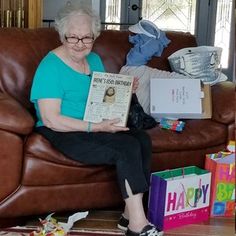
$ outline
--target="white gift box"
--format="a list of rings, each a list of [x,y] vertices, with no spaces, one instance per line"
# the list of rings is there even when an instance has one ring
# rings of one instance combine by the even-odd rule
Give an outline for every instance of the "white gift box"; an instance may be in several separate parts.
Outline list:
[[[150,113],[154,118],[159,119],[164,117],[173,118],[200,119],[204,119],[211,118],[211,95],[210,86],[202,83],[200,79],[166,79],[152,78],[150,82]]]

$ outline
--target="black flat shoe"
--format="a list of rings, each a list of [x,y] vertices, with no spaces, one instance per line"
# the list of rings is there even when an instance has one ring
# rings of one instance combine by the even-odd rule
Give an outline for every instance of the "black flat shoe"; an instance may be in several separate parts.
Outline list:
[[[118,222],[117,227],[122,230],[125,231],[127,231],[129,222],[128,218],[127,220],[122,214]]]
[[[154,225],[150,224],[147,225],[143,228],[141,232],[134,232],[132,231],[128,228],[125,235],[128,236],[161,236],[163,235],[163,231],[161,231],[161,232],[156,229]]]

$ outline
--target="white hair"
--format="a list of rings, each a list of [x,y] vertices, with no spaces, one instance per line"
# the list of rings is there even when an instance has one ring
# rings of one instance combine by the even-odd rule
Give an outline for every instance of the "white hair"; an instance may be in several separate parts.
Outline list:
[[[100,34],[101,28],[101,21],[99,16],[91,9],[84,5],[78,5],[74,6],[71,4],[66,4],[57,14],[56,18],[55,19],[55,28],[58,32],[60,37],[61,42],[63,42],[67,30],[68,24],[72,18],[77,16],[86,15],[90,17],[92,26],[92,32],[95,40]]]

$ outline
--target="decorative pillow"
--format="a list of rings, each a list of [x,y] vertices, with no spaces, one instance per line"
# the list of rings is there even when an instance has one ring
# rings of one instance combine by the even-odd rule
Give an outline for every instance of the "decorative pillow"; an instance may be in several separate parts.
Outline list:
[[[227,80],[227,76],[224,75],[221,71],[221,67],[220,62],[221,58],[222,48],[218,47],[210,46],[201,46],[197,47],[184,48],[179,50],[175,52],[170,56],[168,58],[172,71],[183,74],[187,76],[192,79],[202,79],[203,83],[212,85],[218,82]]]
[[[136,93],[139,101],[144,110],[147,114],[150,114],[150,79],[153,78],[157,78],[155,79],[162,78],[174,78],[172,79],[179,78],[187,78],[188,80],[188,77],[178,73],[165,71],[152,68],[145,65],[141,65],[143,66],[123,66],[120,71],[120,74],[133,75],[131,76],[138,77],[139,79],[139,85]]]

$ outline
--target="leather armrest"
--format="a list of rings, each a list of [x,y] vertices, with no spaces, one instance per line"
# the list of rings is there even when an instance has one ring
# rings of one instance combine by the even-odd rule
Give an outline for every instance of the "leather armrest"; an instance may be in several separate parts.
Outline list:
[[[226,81],[213,85],[211,90],[212,94],[212,120],[214,120],[221,123],[228,124],[233,123],[234,121],[235,107],[235,86],[234,82]]]
[[[30,133],[32,130],[35,122],[31,114],[18,102],[13,98],[6,94],[2,93],[0,93],[0,129],[9,131],[11,132],[25,135]]]

